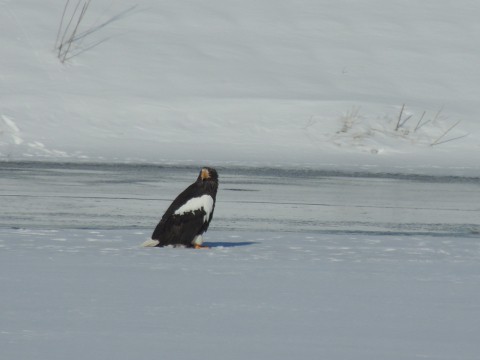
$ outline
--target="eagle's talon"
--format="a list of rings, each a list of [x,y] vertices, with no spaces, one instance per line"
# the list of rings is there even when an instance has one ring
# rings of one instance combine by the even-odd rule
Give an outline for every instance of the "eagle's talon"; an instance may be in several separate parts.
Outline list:
[[[194,245],[194,248],[197,249],[210,249],[210,248],[209,246],[201,245]]]

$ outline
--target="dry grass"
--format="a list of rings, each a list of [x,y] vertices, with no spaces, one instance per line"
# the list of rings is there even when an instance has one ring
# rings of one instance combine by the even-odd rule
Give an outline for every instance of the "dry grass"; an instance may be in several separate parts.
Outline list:
[[[67,0],[64,7],[59,27],[57,33],[55,44],[55,48],[59,61],[63,63],[89,50],[110,39],[109,37],[83,45],[82,42],[88,37],[115,21],[119,20],[132,12],[137,6],[137,4],[118,13],[102,23],[89,26],[84,31],[79,31],[91,2],[91,0],[77,0],[75,4],[69,0]]]
[[[91,0],[78,0],[73,10],[69,12],[70,0],[67,0],[63,11],[59,28],[57,34],[55,45],[57,52],[57,56],[61,63],[63,63],[67,60],[75,56],[72,50],[73,50],[72,45],[79,39],[76,37],[81,23],[85,16],[87,10],[90,4]]]

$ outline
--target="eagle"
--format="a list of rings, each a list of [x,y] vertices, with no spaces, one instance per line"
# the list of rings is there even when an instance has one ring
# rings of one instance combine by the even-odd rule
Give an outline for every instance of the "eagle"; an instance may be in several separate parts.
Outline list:
[[[200,172],[195,182],[182,191],[168,208],[157,225],[150,239],[143,243],[143,246],[156,247],[162,247],[167,245],[199,248],[204,248],[207,246],[202,246],[203,240],[202,234],[206,232],[213,217],[218,186],[218,175],[216,169],[209,167],[203,167]]]

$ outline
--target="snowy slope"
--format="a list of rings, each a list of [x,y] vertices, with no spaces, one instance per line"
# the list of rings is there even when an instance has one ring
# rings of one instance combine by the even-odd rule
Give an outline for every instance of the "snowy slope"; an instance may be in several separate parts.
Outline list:
[[[222,163],[310,165],[316,167],[330,164],[411,167],[440,166],[448,172],[454,167],[479,171],[475,154],[479,149],[480,129],[478,103],[480,76],[479,22],[480,4],[474,0],[382,1],[378,0],[358,1],[298,0],[277,2],[272,0],[159,2],[154,0],[128,1],[94,0],[88,9],[79,32],[95,30],[78,42],[75,51],[85,51],[62,65],[53,49],[64,5],[64,1],[2,0],[0,4],[0,38],[2,45],[0,64],[0,159],[172,162],[184,161]],[[413,116],[400,130],[395,129],[402,104],[407,104],[402,119]],[[462,121],[440,140],[460,139],[431,147],[456,121]],[[424,126],[414,132],[424,111]]]

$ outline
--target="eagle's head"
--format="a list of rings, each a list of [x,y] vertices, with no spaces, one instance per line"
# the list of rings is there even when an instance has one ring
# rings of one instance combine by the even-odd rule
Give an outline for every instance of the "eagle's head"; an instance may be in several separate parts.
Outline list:
[[[203,167],[200,172],[199,177],[198,175],[197,181],[202,182],[206,182],[204,181],[218,183],[218,176],[217,171],[213,168],[207,167]]]

